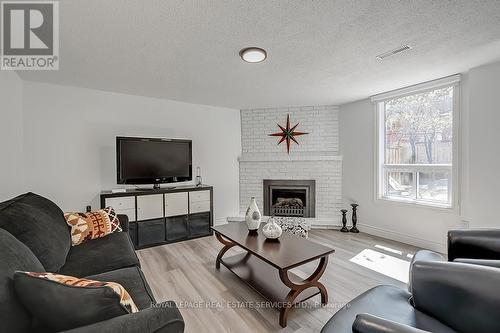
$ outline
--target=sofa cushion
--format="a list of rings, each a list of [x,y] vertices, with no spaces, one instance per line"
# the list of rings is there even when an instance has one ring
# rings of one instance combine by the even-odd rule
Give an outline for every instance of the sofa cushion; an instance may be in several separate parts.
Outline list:
[[[71,248],[68,254],[65,265],[60,269],[59,273],[73,276],[82,277],[101,273],[122,268],[133,266],[139,266],[139,261],[136,254],[128,233],[122,232],[111,234],[105,237],[96,239]]]
[[[71,229],[71,236],[72,246],[76,246],[91,240],[104,237],[116,231],[121,232],[120,222],[113,208],[107,206],[107,208],[85,213],[77,212],[63,214],[68,225]]]
[[[371,314],[382,318],[424,330],[437,333],[454,333],[456,332],[435,319],[417,310],[411,305],[409,301],[411,294],[405,290],[392,286],[377,286],[360,295],[350,302],[333,316],[322,329],[321,333],[352,333],[352,326],[358,314],[365,313]]]
[[[104,281],[111,281],[119,283],[127,290],[137,306],[141,310],[151,307],[151,303],[156,303],[150,288],[140,268],[136,266],[133,267],[125,268],[90,276],[87,277],[88,279]]]
[[[66,223],[62,212],[58,206],[51,201],[38,195],[31,193],[26,193],[8,201],[0,203],[0,228],[5,229],[15,237],[29,247],[42,264],[47,271],[57,272],[64,264],[71,244],[69,229]]]
[[[43,272],[26,272],[16,271],[14,275],[14,286],[17,294],[30,313],[47,327],[57,330],[70,329],[94,323],[131,313],[139,311],[127,291],[119,284],[115,282],[99,281]]]
[[[0,315],[1,331],[13,333],[20,332],[28,332],[32,324],[32,318],[28,311],[22,305],[15,292],[12,276],[16,270],[26,270],[45,271],[42,265],[35,255],[31,252],[29,248],[5,230],[0,229],[0,310]]]

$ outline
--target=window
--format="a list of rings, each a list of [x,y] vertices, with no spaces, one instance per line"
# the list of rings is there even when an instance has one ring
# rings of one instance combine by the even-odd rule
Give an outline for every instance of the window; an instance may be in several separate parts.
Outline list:
[[[377,103],[378,121],[378,197],[383,199],[450,208],[455,207],[457,203],[457,195],[455,191],[457,175],[456,161],[457,157],[456,136],[459,84],[459,76],[454,76],[414,87],[376,96],[371,99]]]

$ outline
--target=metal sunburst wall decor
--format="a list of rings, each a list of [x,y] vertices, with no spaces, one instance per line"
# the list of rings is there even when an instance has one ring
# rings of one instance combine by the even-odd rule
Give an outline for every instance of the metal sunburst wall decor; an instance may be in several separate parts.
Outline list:
[[[290,149],[291,141],[296,142],[294,143],[299,144],[295,137],[297,136],[309,134],[309,133],[304,132],[300,132],[295,130],[299,124],[298,122],[294,127],[290,127],[290,118],[288,113],[286,123],[286,127],[284,127],[278,124],[277,125],[281,130],[281,132],[280,132],[269,134],[269,136],[272,136],[281,137],[281,138],[278,143],[278,145],[285,141],[286,141],[287,152],[288,154],[290,153]]]

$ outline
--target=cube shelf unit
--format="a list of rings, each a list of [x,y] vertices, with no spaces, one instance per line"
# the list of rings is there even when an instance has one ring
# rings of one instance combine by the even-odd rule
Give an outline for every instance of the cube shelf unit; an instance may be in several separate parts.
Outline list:
[[[199,187],[191,186],[185,186],[173,188],[149,189],[131,189],[121,193],[114,193],[107,191],[101,192],[101,208],[112,206],[117,214],[127,215],[129,219],[129,234],[134,245],[138,249],[195,238],[212,235],[213,215],[213,187],[204,185]]]

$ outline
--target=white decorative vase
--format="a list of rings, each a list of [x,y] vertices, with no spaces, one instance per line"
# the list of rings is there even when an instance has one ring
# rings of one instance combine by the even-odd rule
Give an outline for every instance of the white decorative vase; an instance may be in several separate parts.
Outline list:
[[[255,197],[252,197],[248,208],[247,209],[245,217],[246,222],[249,230],[256,230],[259,228],[261,219],[261,214],[255,200]]]
[[[262,230],[266,238],[271,239],[275,239],[279,238],[282,234],[282,228],[278,225],[273,217],[270,217],[268,221],[264,226]]]

